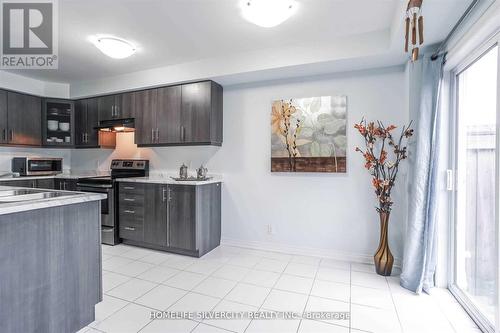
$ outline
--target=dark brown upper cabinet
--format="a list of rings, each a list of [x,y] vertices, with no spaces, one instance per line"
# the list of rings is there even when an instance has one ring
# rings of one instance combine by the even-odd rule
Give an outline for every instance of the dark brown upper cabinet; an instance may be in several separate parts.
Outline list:
[[[136,92],[135,99],[137,113],[135,119],[136,132],[135,135],[136,144],[141,145],[160,145],[177,144],[181,143],[180,131],[181,125],[181,86],[173,86]]]
[[[183,144],[216,145],[222,145],[222,130],[223,126],[222,113],[222,87],[218,84],[212,81],[201,82],[182,85],[182,102],[181,106],[182,110],[181,125],[181,139]]]
[[[9,142],[8,141],[8,126],[7,119],[8,121],[7,114],[8,116],[7,107],[7,92],[2,90],[0,90],[0,143],[4,144]]]
[[[97,98],[98,114],[99,120],[107,120],[120,117],[115,116],[116,112],[116,106],[115,95],[110,95],[108,96],[102,96]]]
[[[88,99],[79,100],[75,102],[75,144],[76,148],[94,148],[99,146],[99,138],[98,131],[94,128],[98,126],[98,102],[96,98],[90,98]]]
[[[156,144],[177,144],[182,143],[181,136],[181,94],[182,90],[181,86],[171,86],[157,89],[157,101],[156,124]]]
[[[8,127],[7,132],[7,143],[10,144],[16,145],[41,146],[41,130],[41,117],[42,101],[40,97],[13,92],[8,91],[7,94],[7,123]]]
[[[97,98],[98,108],[99,120],[105,120],[127,118],[134,118],[135,95],[137,93],[131,92],[129,93],[125,93],[113,95],[103,96]]]
[[[135,114],[134,109],[135,111],[135,100],[136,92],[129,92],[127,93],[123,93],[115,96],[115,118],[134,118]]]
[[[135,108],[136,112],[135,117],[135,143],[140,146],[143,145],[152,145],[156,143],[156,123],[157,101],[158,92],[157,89],[152,89],[140,91],[135,93]]]
[[[137,92],[135,96],[135,105],[136,143],[140,146],[198,145],[222,145],[222,87],[213,81],[206,81],[197,83],[165,87]]]
[[[74,101],[59,99],[43,99],[42,106],[42,145],[48,147],[72,147],[75,143],[75,136]]]

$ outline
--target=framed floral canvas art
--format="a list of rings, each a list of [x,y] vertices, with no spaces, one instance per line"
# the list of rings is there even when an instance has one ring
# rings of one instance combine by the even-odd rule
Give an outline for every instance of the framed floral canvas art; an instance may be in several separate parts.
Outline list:
[[[277,100],[272,103],[271,130],[271,172],[313,172],[346,173],[346,158],[347,138],[346,133],[347,111],[347,96],[323,96],[321,97],[301,98],[286,100]]]

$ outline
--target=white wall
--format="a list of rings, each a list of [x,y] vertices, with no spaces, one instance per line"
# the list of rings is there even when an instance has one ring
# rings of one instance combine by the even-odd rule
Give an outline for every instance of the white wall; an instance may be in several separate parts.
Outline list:
[[[64,83],[50,82],[38,80],[13,73],[0,70],[0,88],[8,89],[16,91],[45,97],[62,98],[69,98],[70,89],[69,84]]]
[[[193,169],[206,162],[210,172],[223,174],[223,221],[222,236],[225,241],[262,247],[299,250],[303,253],[327,255],[353,259],[370,261],[378,243],[379,227],[377,214],[374,208],[376,201],[370,185],[370,178],[363,166],[362,158],[353,152],[355,145],[361,145],[361,138],[351,126],[363,116],[401,125],[409,120],[404,67],[355,72],[283,81],[278,81],[228,87],[224,88],[224,142],[222,147],[173,147],[137,149],[133,144],[133,134],[119,134],[117,151],[80,151],[72,153],[72,167],[76,169],[96,169],[95,160],[99,160],[99,168],[107,169],[110,159],[118,157],[143,157],[151,159],[153,168],[176,172],[184,161]],[[284,98],[331,95],[344,94],[348,96],[348,173],[343,175],[323,174],[287,174],[270,172],[270,109],[271,101]],[[396,258],[402,258],[403,244],[402,239],[406,222],[406,171],[403,167],[394,195],[395,204],[390,227],[390,244]],[[272,224],[275,234],[267,235],[267,224]]]

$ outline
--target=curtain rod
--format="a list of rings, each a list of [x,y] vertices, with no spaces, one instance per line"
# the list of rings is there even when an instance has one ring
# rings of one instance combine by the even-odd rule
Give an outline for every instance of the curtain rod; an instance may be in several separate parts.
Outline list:
[[[436,60],[441,52],[442,52],[451,38],[455,33],[459,27],[467,18],[479,2],[481,0],[473,0],[462,16],[460,18],[447,36],[441,43],[438,48],[437,50],[431,57],[432,60]]]

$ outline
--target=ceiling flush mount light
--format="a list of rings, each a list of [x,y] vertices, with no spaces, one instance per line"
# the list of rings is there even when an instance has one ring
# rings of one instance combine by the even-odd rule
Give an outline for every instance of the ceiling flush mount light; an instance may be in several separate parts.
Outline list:
[[[130,56],[135,53],[136,47],[131,43],[123,39],[118,38],[114,37],[96,37],[92,39],[93,44],[103,53],[108,56],[115,59],[121,59],[126,58]]]
[[[245,19],[259,26],[267,28],[274,27],[282,23],[292,16],[296,10],[298,5],[296,1],[292,0],[247,0],[242,2],[242,14]]]
[[[419,54],[419,47],[423,44],[424,40],[423,33],[423,17],[421,14],[421,9],[423,0],[409,0],[406,12],[405,23],[405,52],[409,52],[409,48],[411,47],[411,60],[414,62],[418,60]],[[410,38],[410,31],[411,33],[411,41]]]

